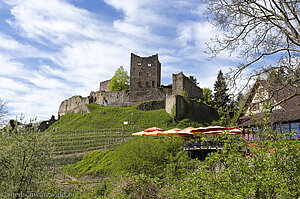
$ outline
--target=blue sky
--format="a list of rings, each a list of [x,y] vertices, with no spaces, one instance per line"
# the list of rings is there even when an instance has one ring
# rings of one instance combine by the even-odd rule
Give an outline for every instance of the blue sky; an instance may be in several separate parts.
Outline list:
[[[162,84],[171,84],[172,73],[178,73],[182,71],[187,76],[192,75],[197,78],[200,87],[208,87],[212,89],[218,70],[228,71],[235,66],[238,60],[225,51],[212,61],[204,52],[206,42],[216,34],[220,34],[220,30],[212,27],[203,14],[205,9],[200,0],[168,0],[164,1],[156,0],[66,0],[5,0],[0,2],[0,98],[8,103],[9,118],[14,118],[22,113],[27,118],[36,117],[40,120],[50,118],[52,114],[57,116],[58,107],[63,100],[75,95],[88,96],[91,91],[98,91],[100,82],[111,78],[118,67],[122,64],[129,72],[130,52],[143,56],[148,56],[158,53],[159,59],[162,64]]]

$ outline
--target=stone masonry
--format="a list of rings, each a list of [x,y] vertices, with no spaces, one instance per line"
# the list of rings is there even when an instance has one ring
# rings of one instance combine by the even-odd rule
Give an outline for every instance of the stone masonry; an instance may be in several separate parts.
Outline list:
[[[203,93],[201,88],[200,88],[181,72],[177,74],[172,75],[173,83],[166,86],[161,85],[161,64],[158,59],[158,54],[147,57],[141,57],[131,53],[130,73],[130,89],[121,91],[109,91],[109,86],[110,80],[100,82],[100,86],[99,91],[93,92],[92,91],[88,97],[75,96],[65,100],[60,105],[58,113],[59,116],[72,112],[77,113],[89,112],[89,111],[86,105],[92,103],[96,103],[103,106],[112,107],[125,107],[132,106],[148,101],[165,101],[165,106],[155,106],[161,108],[166,108],[166,110],[170,115],[175,114],[174,119],[196,114],[189,114],[180,112],[178,109],[184,105],[178,105],[183,103],[182,99],[175,96],[177,96],[187,92],[188,97],[192,99],[203,99]],[[212,111],[212,109],[204,108],[208,105],[194,105],[198,101],[193,101],[193,107],[202,109],[196,111],[199,113],[203,110],[208,111]],[[148,109],[153,110],[150,106]],[[176,106],[178,108],[173,110]],[[183,106],[186,108],[187,105]]]

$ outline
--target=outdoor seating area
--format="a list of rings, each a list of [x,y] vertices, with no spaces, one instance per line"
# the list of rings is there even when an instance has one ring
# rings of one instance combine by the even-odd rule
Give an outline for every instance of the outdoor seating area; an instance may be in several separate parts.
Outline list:
[[[181,135],[185,136],[185,135],[189,136],[198,135],[196,134],[210,135],[225,134],[236,135],[243,134],[243,129],[242,129],[235,127],[231,127],[213,126],[210,126],[206,127],[200,127],[196,128],[192,127],[188,127],[183,129],[173,128],[175,129],[166,130],[166,131],[160,128],[156,127],[152,127],[139,132],[134,133],[131,135],[136,136],[152,136],[171,135]]]
[[[159,136],[166,135],[170,136],[175,135],[180,136],[184,136],[183,149],[188,151],[193,150],[216,149],[223,148],[224,143],[216,140],[216,136],[225,134],[230,135],[243,135],[244,137],[245,132],[244,130],[236,127],[209,126],[207,127],[200,127],[196,128],[192,127],[188,127],[183,129],[174,128],[166,131],[160,128],[156,127],[152,127],[140,132],[134,133],[131,135],[136,136]]]

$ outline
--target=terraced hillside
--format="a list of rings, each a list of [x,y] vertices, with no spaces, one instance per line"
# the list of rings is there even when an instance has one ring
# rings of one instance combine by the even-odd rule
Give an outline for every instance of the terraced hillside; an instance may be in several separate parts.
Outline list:
[[[65,155],[76,154],[87,153],[94,150],[109,149],[119,144],[124,141],[128,138],[128,132],[123,129],[117,128],[115,129],[105,129],[94,131],[79,131],[59,132],[55,132],[51,133],[51,142],[53,146],[55,156],[60,155]]]
[[[52,131],[53,128],[58,128],[58,131],[81,131],[94,130],[106,128],[123,128],[121,127],[130,128],[145,128],[154,126],[158,126],[161,128],[166,128],[176,126],[176,124],[166,111],[164,109],[145,111],[141,111],[134,108],[137,106],[129,107],[103,107],[97,104],[89,104],[88,107],[91,113],[85,113],[81,114],[75,113],[70,113],[62,116],[59,121],[56,122],[48,128],[48,131]],[[124,125],[124,121],[128,121],[128,126]]]

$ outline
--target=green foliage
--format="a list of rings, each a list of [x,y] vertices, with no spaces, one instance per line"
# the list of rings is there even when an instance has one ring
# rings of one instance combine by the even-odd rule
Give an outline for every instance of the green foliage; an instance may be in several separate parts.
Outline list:
[[[180,94],[182,96],[187,100],[188,98],[189,97],[187,92],[185,88]]]
[[[56,122],[48,128],[50,130],[54,128],[58,127],[59,131],[71,131],[86,130],[102,128],[106,128],[121,127],[124,121],[132,122],[132,125],[138,126],[144,128],[155,126],[159,126],[161,128],[166,128],[174,126],[173,120],[169,115],[164,109],[145,111],[136,110],[135,107],[103,107],[95,103],[87,105],[91,113],[78,114],[72,113],[67,114],[62,116],[60,120]]]
[[[212,93],[212,90],[208,88],[203,88],[203,97],[204,103],[208,104],[209,105],[213,105],[213,97],[214,97]]]
[[[91,153],[87,155],[80,161],[68,167],[67,166],[67,171],[72,174],[74,175],[89,174],[102,175],[106,175],[110,173],[114,170],[113,165],[116,160],[115,159],[115,152],[106,150],[102,151],[94,151]]]
[[[177,124],[177,126],[175,127],[182,129],[188,127],[198,127],[203,126],[203,125],[197,122],[187,118],[186,118],[182,120]]]
[[[105,180],[94,188],[94,197],[103,198],[160,198],[164,191],[162,188],[172,187],[174,183],[177,184],[180,180],[185,178],[191,170],[195,169],[197,161],[190,159],[187,152],[182,150],[182,139],[179,137],[174,137],[170,138],[164,137],[155,138],[151,137],[141,137],[132,139],[114,149],[114,151],[95,151],[90,154],[85,156],[81,161],[67,167],[66,170],[69,174],[78,175],[95,175],[104,177],[106,176]]]
[[[167,139],[163,138],[157,139],[150,137],[142,138],[138,138],[132,139],[123,144],[118,147],[116,147],[114,151],[95,151],[85,156],[82,161],[76,163],[67,168],[70,173],[87,174],[103,175],[124,173],[139,174],[157,174],[162,172],[164,168],[162,167],[166,164],[170,163],[170,158],[176,156],[181,150],[181,146],[182,140],[178,138]]]
[[[178,194],[186,197],[183,198],[198,198],[200,195],[203,198],[299,198],[300,178],[299,172],[300,166],[299,154],[300,156],[299,144],[295,142],[291,142],[284,139],[276,142],[268,140],[256,142],[254,146],[250,147],[251,153],[251,157],[245,158],[241,150],[249,148],[248,144],[232,136],[227,138],[227,142],[223,150],[218,153],[212,153],[206,161],[202,162],[201,169],[191,174],[177,189],[181,190]],[[269,152],[275,149],[275,153]]]
[[[128,72],[124,70],[123,66],[121,66],[116,70],[115,74],[110,81],[109,88],[110,91],[117,91],[128,90],[129,88],[129,83],[130,79],[128,75]]]
[[[227,107],[227,103],[230,101],[229,96],[227,93],[228,90],[224,75],[223,74],[221,70],[218,73],[217,80],[214,85],[214,92],[215,90],[214,97],[214,105],[215,103],[216,107],[221,108],[225,110]]]
[[[0,193],[13,193],[18,194],[22,193],[37,192],[43,189],[46,185],[49,177],[48,174],[50,155],[51,150],[47,135],[37,131],[33,128],[29,128],[22,124],[22,118],[19,124],[16,120],[15,127],[12,131],[6,132],[2,129],[0,133]],[[17,196],[13,198],[19,198]]]
[[[128,176],[124,177],[119,181],[117,186],[114,190],[111,195],[111,197],[115,198],[124,199],[130,198],[134,199],[155,198],[159,198],[159,188],[155,182],[151,177],[144,174],[140,174],[138,175]]]

